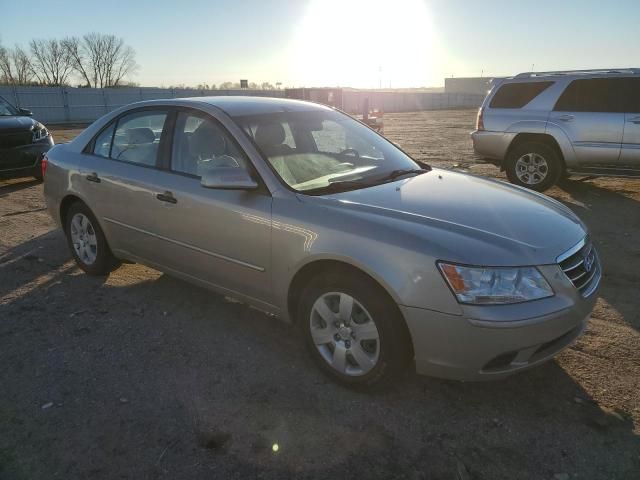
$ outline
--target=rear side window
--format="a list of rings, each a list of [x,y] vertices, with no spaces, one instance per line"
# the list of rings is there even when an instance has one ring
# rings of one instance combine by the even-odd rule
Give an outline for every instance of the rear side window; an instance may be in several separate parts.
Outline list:
[[[625,111],[625,104],[628,104],[629,99],[625,99],[625,86],[629,80],[625,78],[594,78],[575,80],[570,83],[558,100],[554,109],[556,111],[579,112],[608,113],[620,113]]]
[[[160,139],[168,113],[167,111],[147,110],[134,112],[123,116],[103,130],[95,139],[93,146],[93,154],[99,156],[146,166],[155,166],[158,154]]]
[[[501,86],[492,99],[490,104],[490,108],[516,109],[524,107],[541,93],[555,82],[521,82],[519,83],[508,83]]]

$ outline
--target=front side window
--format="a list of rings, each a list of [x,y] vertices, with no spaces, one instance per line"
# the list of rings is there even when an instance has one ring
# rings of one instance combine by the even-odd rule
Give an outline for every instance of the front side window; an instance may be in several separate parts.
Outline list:
[[[389,180],[405,171],[421,173],[420,167],[410,158],[391,143],[365,126],[346,115],[333,111],[310,111],[274,113],[237,117],[236,121],[253,140],[258,149],[285,183],[294,190],[317,194],[333,191],[343,185],[346,189],[361,188]],[[287,132],[291,132],[294,141],[287,143]]]
[[[490,108],[511,109],[516,109],[524,107],[554,83],[546,81],[544,82],[540,81],[538,82],[525,82],[509,83],[502,85],[493,97],[490,104]]]
[[[593,78],[591,79],[581,79],[572,81],[557,101],[554,109],[555,111],[578,112],[609,113],[619,113],[625,111],[624,91],[627,79],[623,78]]]
[[[108,157],[113,159],[148,166],[155,166],[158,154],[160,139],[167,116],[167,111],[148,110],[135,112],[120,117],[115,126],[115,133],[111,133],[112,141],[110,137],[110,132],[114,127],[107,128],[95,139],[93,154]]]
[[[227,167],[248,169],[248,162],[244,154],[223,128],[211,118],[203,114],[195,114],[187,112],[180,112],[177,117],[171,157],[171,170],[178,172],[200,177],[206,172],[222,167]]]
[[[0,97],[0,116],[14,116],[18,114],[18,112],[16,108],[4,99],[5,98]]]

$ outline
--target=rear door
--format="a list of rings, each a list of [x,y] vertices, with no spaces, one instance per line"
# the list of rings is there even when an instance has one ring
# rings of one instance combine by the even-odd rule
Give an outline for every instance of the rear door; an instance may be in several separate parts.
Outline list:
[[[113,252],[155,263],[161,257],[163,242],[157,238],[157,229],[164,220],[158,213],[157,186],[161,172],[158,167],[164,146],[171,111],[165,107],[140,109],[125,113],[101,131],[87,148],[77,183],[78,189],[100,221]]]
[[[549,121],[557,125],[565,132],[572,144],[579,164],[585,167],[616,164],[619,159],[625,122],[623,99],[624,78],[589,78],[573,80],[568,86],[558,100],[550,116]]]
[[[625,114],[625,123],[620,160],[620,166],[635,169],[640,169],[640,77],[636,78],[627,78],[626,99],[625,104],[627,108]]]

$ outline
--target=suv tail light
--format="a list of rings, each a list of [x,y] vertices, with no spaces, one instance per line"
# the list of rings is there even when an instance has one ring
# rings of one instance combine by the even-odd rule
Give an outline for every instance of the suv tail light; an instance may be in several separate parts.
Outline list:
[[[484,109],[485,108],[481,107],[478,112],[477,117],[476,126],[476,130],[481,130],[479,131],[485,130],[484,126],[483,117]]]
[[[44,179],[45,175],[48,165],[48,158],[46,154],[43,154],[43,157],[41,161],[41,171],[43,179]]]

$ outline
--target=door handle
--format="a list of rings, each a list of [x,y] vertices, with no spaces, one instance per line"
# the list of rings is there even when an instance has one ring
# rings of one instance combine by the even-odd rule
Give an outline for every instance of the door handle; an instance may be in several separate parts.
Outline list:
[[[160,193],[156,195],[156,198],[161,201],[173,204],[177,204],[177,200],[170,191],[165,191],[164,193]]]
[[[557,118],[562,121],[567,122],[574,120],[574,115],[562,115]]]
[[[100,183],[101,181],[97,173],[94,172],[85,176],[86,180],[96,183]]]

